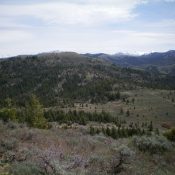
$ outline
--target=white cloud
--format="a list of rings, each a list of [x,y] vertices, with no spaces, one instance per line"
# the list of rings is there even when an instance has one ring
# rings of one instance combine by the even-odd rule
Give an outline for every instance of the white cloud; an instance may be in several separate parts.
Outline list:
[[[122,52],[139,53],[157,51],[165,51],[171,49],[173,49],[174,45],[175,37],[175,33],[169,33],[143,32],[124,30],[107,31],[89,30],[87,34],[84,30],[77,29],[71,31],[67,29],[63,30],[56,28],[50,28],[43,31],[32,32],[33,36],[24,33],[21,37],[20,32],[12,33],[11,34],[7,32],[3,33],[4,39],[0,38],[0,44],[1,46],[0,51],[0,55],[9,55],[9,53],[12,55],[27,54],[57,50],[66,51],[73,51],[82,53],[89,52],[95,53],[99,52],[114,53],[121,51]],[[4,38],[9,38],[8,42],[3,42],[7,39]],[[16,37],[15,41],[13,37]],[[10,40],[11,37],[14,40]]]
[[[0,32],[1,36],[0,38],[0,42],[2,45],[6,43],[12,42],[12,43],[20,41],[24,41],[22,42],[26,41],[26,43],[28,39],[32,39],[32,34],[28,32],[21,30],[1,30]]]
[[[175,2],[175,0],[163,0],[166,2]]]
[[[27,4],[6,4],[0,5],[0,56],[10,55],[27,54],[57,50],[66,50],[80,52],[102,52],[113,53],[121,51],[122,52],[128,52],[133,53],[140,52],[163,51],[173,49],[175,42],[175,32],[173,31],[175,24],[174,19],[166,19],[162,21],[152,22],[138,21],[134,21],[135,17],[138,15],[134,8],[143,3],[147,3],[151,0],[56,0],[43,3],[38,3],[31,1]],[[127,23],[133,21],[136,25],[134,29],[128,28]],[[125,29],[118,30],[115,26],[111,27],[111,24],[123,25]]]
[[[143,0],[89,0],[83,1],[85,0],[73,1],[62,1],[57,2],[40,3],[40,4],[35,3],[35,4],[12,5],[0,5],[0,16],[16,17],[23,16],[29,16],[40,19],[48,23],[61,24],[86,24],[84,25],[98,24],[104,22],[116,22],[128,20],[132,18],[136,15],[133,10],[138,4],[146,2]]]

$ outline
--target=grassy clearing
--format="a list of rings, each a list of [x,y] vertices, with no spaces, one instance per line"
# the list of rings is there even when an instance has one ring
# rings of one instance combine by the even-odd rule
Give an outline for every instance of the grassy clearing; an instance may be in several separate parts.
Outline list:
[[[77,103],[73,106],[75,107],[65,108],[60,108],[65,111],[74,110],[80,111],[82,110],[86,112],[101,112],[103,111],[111,113],[113,116],[117,116],[125,120],[129,123],[130,122],[146,122],[153,121],[154,126],[158,128],[161,128],[162,123],[167,123],[174,127],[175,123],[175,102],[172,101],[173,98],[175,98],[175,92],[171,90],[171,94],[170,96],[170,91],[166,90],[159,90],[141,89],[137,89],[139,90],[125,91],[121,93],[128,96],[129,103],[123,102],[122,100],[111,102],[110,102],[103,104],[85,104]],[[127,118],[126,113],[129,109],[130,114]],[[124,114],[121,114],[121,109],[123,109]],[[59,107],[55,107],[54,109],[60,109]],[[134,97],[134,103],[131,102]]]

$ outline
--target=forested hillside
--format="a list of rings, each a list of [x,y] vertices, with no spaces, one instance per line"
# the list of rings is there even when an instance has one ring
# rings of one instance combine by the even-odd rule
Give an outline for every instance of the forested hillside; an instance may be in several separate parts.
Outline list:
[[[119,92],[128,89],[136,89],[140,87],[156,88],[161,89],[173,89],[175,85],[174,77],[163,74],[150,72],[136,69],[126,68],[122,68],[102,59],[96,59],[70,52],[65,52],[61,53],[45,53],[37,55],[21,56],[0,60],[0,92],[2,102],[8,97],[12,99],[15,104],[20,105],[24,105],[26,99],[32,94],[36,94],[45,106],[53,106],[66,102],[70,103],[74,101],[89,101],[93,103],[110,101],[119,98]]]

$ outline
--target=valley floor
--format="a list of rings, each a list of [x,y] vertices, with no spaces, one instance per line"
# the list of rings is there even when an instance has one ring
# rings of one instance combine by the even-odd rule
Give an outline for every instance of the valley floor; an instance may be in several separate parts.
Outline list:
[[[56,121],[51,123],[52,127],[46,130],[42,129],[29,128],[24,124],[19,124],[10,122],[4,123],[0,121],[0,175],[43,175],[73,175],[77,174],[84,175],[103,175],[110,174],[133,175],[175,175],[175,144],[167,140],[162,134],[162,133],[168,129],[164,127],[175,127],[175,103],[173,99],[175,98],[175,91],[139,89],[122,92],[122,94],[128,96],[127,101],[120,100],[103,104],[84,104],[76,103],[74,107],[64,108],[55,107],[51,109],[58,110],[59,109],[66,111],[73,110],[91,112],[99,112],[103,111],[108,112],[117,117],[125,121],[127,126],[130,122],[140,123],[152,121],[154,129],[154,131],[157,127],[160,133],[153,133],[149,135],[141,136],[136,136],[114,139],[102,133],[90,135],[89,130],[91,126],[111,126],[115,124],[109,123],[104,124],[90,121],[85,125],[74,124],[70,125],[58,124]],[[129,115],[127,115],[127,111],[129,111]]]
[[[57,107],[51,108],[56,110],[59,109],[66,111],[72,110],[90,112],[100,112],[104,111],[110,113],[114,116],[118,117],[124,120],[128,123],[133,122],[143,122],[152,121],[156,128],[164,129],[160,126],[165,123],[166,123],[172,126],[175,126],[175,91],[164,90],[138,89],[136,90],[123,91],[122,94],[126,95],[128,98],[127,97],[128,103],[127,101],[123,102],[122,99],[118,101],[103,103],[105,104],[88,104],[76,103],[74,107],[70,107],[62,108]],[[126,112],[129,110],[130,114],[127,118],[126,116]],[[123,113],[121,115],[121,109],[123,109]],[[131,101],[134,99],[134,102]]]

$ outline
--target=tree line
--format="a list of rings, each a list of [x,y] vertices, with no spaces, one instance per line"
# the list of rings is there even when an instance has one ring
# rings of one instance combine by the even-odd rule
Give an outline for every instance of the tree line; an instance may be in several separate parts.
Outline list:
[[[86,123],[91,121],[95,122],[104,123],[113,123],[118,126],[122,126],[120,125],[126,122],[125,121],[120,119],[119,118],[108,113],[104,111],[103,111],[99,113],[95,112],[91,112],[77,111],[76,110],[65,112],[62,110],[47,110],[49,111],[45,111],[44,115],[46,119],[50,122],[54,122],[55,121],[61,123],[68,123],[66,124],[76,123],[84,125],[88,124]]]
[[[0,119],[4,121],[4,122],[13,121],[21,123],[27,123],[29,127],[44,128],[48,128],[49,126],[48,122],[54,122],[65,123],[69,124],[76,123],[83,125],[85,125],[90,121],[102,123],[113,123],[117,126],[121,126],[126,121],[119,119],[119,118],[108,113],[104,111],[100,112],[101,113],[93,112],[93,113],[81,111],[76,111],[76,110],[65,112],[62,110],[51,110],[53,109],[48,110],[44,110],[43,106],[40,103],[38,99],[35,95],[32,95],[28,100],[24,107],[18,108],[14,107],[10,98],[7,98],[4,103],[4,107],[0,108]]]
[[[107,136],[112,137],[114,139],[130,137],[134,135],[150,135],[154,128],[153,127],[152,121],[150,121],[150,122],[146,127],[140,126],[136,123],[135,124],[131,123],[128,127],[121,126],[115,127],[117,126],[107,127],[96,127],[90,126],[89,131],[90,135],[93,135],[102,133]],[[154,132],[157,134],[159,134],[159,130],[157,129],[156,128]]]

